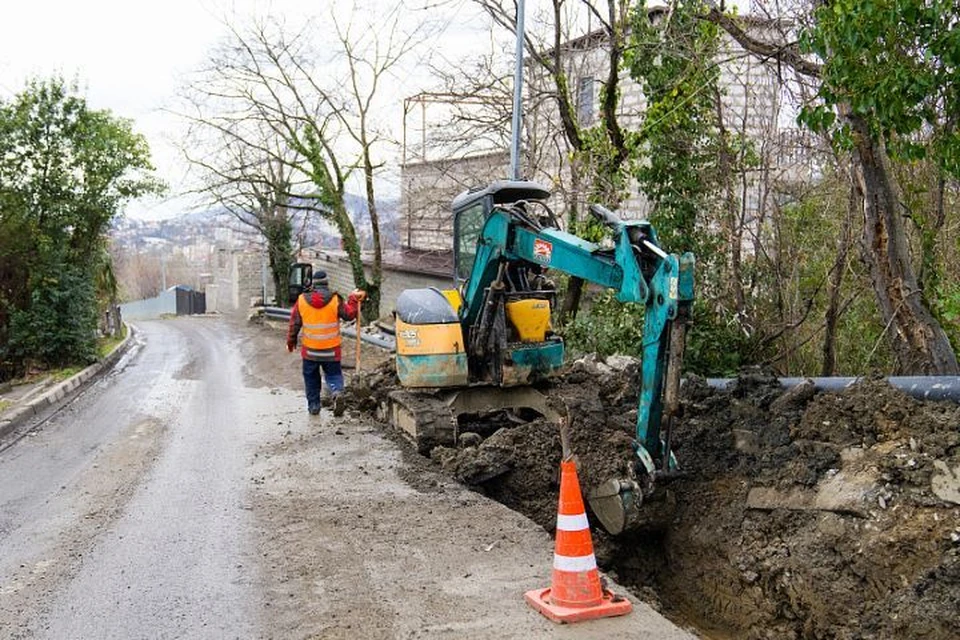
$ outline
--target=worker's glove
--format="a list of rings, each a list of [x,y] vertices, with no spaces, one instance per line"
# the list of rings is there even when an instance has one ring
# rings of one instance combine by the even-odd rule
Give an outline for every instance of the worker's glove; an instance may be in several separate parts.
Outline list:
[[[290,343],[288,342],[286,346],[287,346],[287,348],[288,352],[292,353],[293,352],[295,348],[295,344]]]

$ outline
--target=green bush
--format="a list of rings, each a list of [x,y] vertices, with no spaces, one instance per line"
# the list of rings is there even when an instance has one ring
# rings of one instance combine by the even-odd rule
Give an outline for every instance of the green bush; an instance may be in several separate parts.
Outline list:
[[[736,375],[742,367],[752,364],[744,355],[752,352],[751,341],[741,324],[735,317],[725,316],[711,307],[705,302],[698,300],[694,302],[693,321],[687,335],[687,340],[683,366],[683,371],[709,377],[726,377]]]
[[[619,303],[612,291],[598,294],[589,309],[583,311],[562,331],[567,347],[574,356],[594,352],[602,356],[618,354],[642,357],[643,348],[644,305],[630,303]],[[743,361],[743,353],[749,353],[749,340],[739,323],[734,319],[724,318],[705,302],[699,300],[694,303],[693,322],[688,333],[683,371],[706,376],[725,376],[735,374],[742,366],[750,363]]]
[[[50,367],[59,367],[75,363],[89,363],[96,360],[97,303],[92,279],[77,269],[63,268],[55,276],[43,278],[33,289],[27,309],[13,311],[10,322],[8,354],[17,360],[34,362]]]
[[[939,282],[936,295],[932,301],[933,311],[945,330],[955,350],[960,351],[960,283],[952,282]]]
[[[563,336],[569,349],[576,355],[594,352],[602,356],[617,354],[640,356],[642,352],[642,344],[644,309],[642,305],[617,301],[612,291],[605,291],[596,297],[589,309],[582,309],[576,318],[563,329]]]

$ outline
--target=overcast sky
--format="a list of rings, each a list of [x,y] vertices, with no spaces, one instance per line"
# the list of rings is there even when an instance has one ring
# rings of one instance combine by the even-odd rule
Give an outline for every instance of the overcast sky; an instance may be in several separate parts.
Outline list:
[[[115,115],[134,120],[136,130],[147,137],[159,176],[171,186],[171,197],[131,203],[125,213],[136,218],[162,218],[180,213],[192,203],[172,196],[184,188],[184,163],[174,143],[180,123],[163,108],[175,107],[174,97],[183,75],[201,66],[213,45],[224,36],[224,19],[238,25],[253,15],[283,15],[290,25],[305,17],[326,18],[333,7],[348,12],[356,0],[63,0],[7,0],[0,16],[0,97],[7,98],[22,90],[27,79],[62,74],[67,80],[78,79],[91,106],[111,110]],[[478,18],[476,6],[469,0],[408,0],[410,21],[422,20],[425,14],[444,25],[441,33],[429,44],[449,62],[504,46],[503,29],[491,31],[487,19]],[[395,132],[402,127],[402,99],[431,86],[425,69],[406,69],[388,103],[395,104]],[[369,13],[381,16],[397,5],[396,0],[357,0],[374,8]],[[527,22],[530,29],[547,0],[527,0]],[[395,183],[383,191],[397,190]],[[399,158],[387,158],[396,165]]]
[[[178,122],[162,108],[171,107],[181,76],[199,66],[224,33],[223,20],[269,12],[295,20],[310,15],[326,16],[332,4],[331,0],[274,0],[270,2],[245,0],[17,0],[4,3],[0,25],[0,96],[7,98],[22,90],[27,79],[60,73],[69,80],[78,78],[92,107],[109,109],[116,115],[134,120],[136,130],[147,136],[159,175],[175,189],[182,186],[183,163],[171,139],[177,133]],[[180,213],[186,204],[182,199],[169,198],[130,204],[126,214],[140,218],[166,217]],[[468,2],[452,2],[442,9],[450,13],[451,23],[459,19],[470,6]],[[463,43],[463,25],[453,26],[446,35]],[[382,0],[373,4],[386,12],[395,2]],[[416,85],[417,78],[411,78],[410,90]]]

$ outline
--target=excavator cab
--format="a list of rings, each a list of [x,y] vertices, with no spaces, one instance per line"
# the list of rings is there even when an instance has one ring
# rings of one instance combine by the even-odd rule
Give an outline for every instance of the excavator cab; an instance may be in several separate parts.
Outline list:
[[[291,306],[296,303],[299,296],[311,283],[312,277],[312,265],[308,263],[295,263],[289,268],[288,292],[287,303]]]
[[[547,204],[551,192],[534,182],[500,180],[481,190],[464,192],[454,200],[454,290],[421,289],[405,291],[397,301],[397,368],[402,388],[391,393],[387,414],[392,423],[408,433],[422,452],[438,444],[453,445],[458,441],[460,415],[529,409],[561,425],[566,416],[530,384],[549,377],[563,365],[564,341],[552,331],[550,320],[557,294],[549,273],[555,270],[614,291],[619,301],[645,304],[642,374],[632,473],[587,489],[587,500],[606,529],[615,535],[642,525],[641,504],[648,513],[656,500],[654,480],[673,473],[677,467],[670,443],[673,420],[678,411],[679,373],[693,298],[694,256],[669,254],[660,248],[654,228],[647,220],[624,220],[601,206],[591,205],[590,212],[611,231],[613,247],[601,246],[565,232]]]
[[[509,255],[491,253],[488,248],[500,242],[513,226],[535,230],[559,227],[546,203],[551,193],[541,185],[527,181],[498,181],[481,190],[464,192],[453,201],[454,225],[455,281],[464,300],[461,316],[471,362],[472,381],[506,387],[525,385],[550,376],[563,364],[563,341],[553,334],[549,318],[557,296],[553,283],[545,277],[546,267],[536,262]],[[490,225],[491,216],[498,218],[505,214],[511,222],[506,228]],[[549,248],[545,244],[541,249],[549,254]]]

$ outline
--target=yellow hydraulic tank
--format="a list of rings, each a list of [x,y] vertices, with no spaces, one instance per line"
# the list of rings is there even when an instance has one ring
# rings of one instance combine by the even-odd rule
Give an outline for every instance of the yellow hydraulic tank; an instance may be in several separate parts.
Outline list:
[[[457,289],[446,289],[441,291],[442,295],[447,299],[455,313],[459,313],[460,308],[462,305],[462,299],[460,293]]]
[[[525,299],[509,302],[505,304],[507,318],[517,331],[521,342],[543,342],[546,338],[546,333],[550,327],[550,301],[539,299]]]

